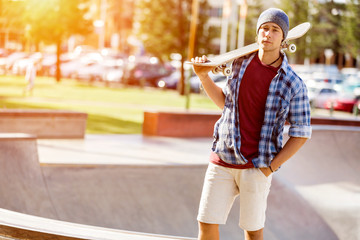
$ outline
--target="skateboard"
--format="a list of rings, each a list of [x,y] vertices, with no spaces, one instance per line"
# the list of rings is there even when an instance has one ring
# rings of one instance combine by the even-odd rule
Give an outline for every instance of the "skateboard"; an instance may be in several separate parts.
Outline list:
[[[227,64],[238,58],[252,53],[258,51],[259,47],[258,43],[254,43],[240,48],[208,59],[208,61],[204,63],[194,63],[187,61],[186,63],[198,66],[209,66],[214,67],[212,71],[214,74],[222,73],[227,76],[231,75],[232,70]],[[305,22],[298,25],[291,29],[288,33],[287,37],[284,42],[282,49],[284,50],[288,49],[292,53],[296,51],[296,44],[289,44],[289,41],[302,37],[309,30],[311,26],[310,22]]]

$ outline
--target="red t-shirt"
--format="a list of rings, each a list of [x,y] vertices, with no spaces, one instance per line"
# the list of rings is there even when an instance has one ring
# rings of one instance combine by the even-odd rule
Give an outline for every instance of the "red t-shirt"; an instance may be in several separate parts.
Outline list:
[[[258,157],[258,150],[261,130],[263,123],[265,111],[265,106],[269,88],[271,81],[276,75],[279,68],[272,67],[262,63],[259,59],[257,54],[248,66],[241,81],[239,89],[239,97],[238,99],[239,109],[240,132],[241,138],[241,146],[240,151],[244,157],[248,160],[248,163],[244,165],[237,165],[229,164],[223,161],[214,153],[211,154],[210,159],[211,162],[226,167],[242,169],[250,168],[254,167],[251,160],[254,158]]]

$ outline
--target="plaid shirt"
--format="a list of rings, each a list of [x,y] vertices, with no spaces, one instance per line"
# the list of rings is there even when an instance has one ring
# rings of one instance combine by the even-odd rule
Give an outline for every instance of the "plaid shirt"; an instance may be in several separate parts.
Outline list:
[[[265,107],[265,114],[260,136],[259,149],[259,153],[257,158],[251,159],[256,168],[263,167],[268,167],[275,156],[282,148],[283,133],[284,125],[286,120],[290,123],[289,136],[294,137],[311,138],[310,113],[310,108],[306,85],[304,83],[301,78],[296,75],[289,65],[285,54],[283,54],[283,59],[282,64],[270,85]],[[225,97],[225,105],[221,117],[215,124],[213,137],[214,137],[212,150],[225,162],[231,164],[243,165],[249,161],[240,153],[241,141],[238,105],[238,96],[240,83],[247,67],[257,53],[245,58],[240,58],[234,61],[232,65],[233,72],[223,90]]]

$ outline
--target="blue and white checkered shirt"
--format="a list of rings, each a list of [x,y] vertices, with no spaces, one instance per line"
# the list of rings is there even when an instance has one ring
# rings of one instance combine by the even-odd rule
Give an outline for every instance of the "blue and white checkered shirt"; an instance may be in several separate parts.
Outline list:
[[[289,65],[285,54],[283,54],[283,60],[277,74],[271,82],[265,106],[265,114],[260,136],[259,149],[259,153],[257,158],[251,159],[256,168],[263,167],[268,167],[275,156],[282,149],[283,131],[286,120],[290,123],[289,136],[294,137],[310,138],[312,130],[310,124],[310,107],[306,85],[298,75],[293,71]],[[225,162],[231,164],[243,165],[249,161],[240,153],[241,141],[239,117],[238,104],[238,96],[240,83],[247,67],[257,53],[245,58],[240,58],[234,61],[232,66],[233,72],[223,90],[225,97],[225,105],[221,117],[216,123],[214,129],[214,138],[212,150]]]

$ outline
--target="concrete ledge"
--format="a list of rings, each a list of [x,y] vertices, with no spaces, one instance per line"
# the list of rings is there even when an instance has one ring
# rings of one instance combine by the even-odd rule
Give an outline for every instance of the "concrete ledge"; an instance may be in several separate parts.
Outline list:
[[[37,138],[84,138],[85,134],[87,118],[87,114],[79,112],[57,110],[17,109],[7,109],[3,110],[0,110],[0,133],[14,133],[18,132],[36,135]]]
[[[198,113],[182,111],[184,112],[170,112],[144,111],[144,118],[143,127],[142,131],[143,135],[155,136],[178,137],[212,137],[214,125],[221,115],[220,113]],[[312,125],[325,125],[348,126],[360,126],[360,120],[354,119],[349,119],[325,117],[314,117],[310,120]]]
[[[312,117],[311,122],[312,125],[323,125],[342,126],[349,126],[360,127],[360,119],[347,119],[343,118],[325,117]]]
[[[36,136],[34,135],[22,133],[0,133],[0,141],[9,141],[9,140],[13,141],[20,140],[36,140]]]
[[[163,239],[170,240],[196,240],[193,238],[179,237],[135,232],[105,228],[73,223],[45,218],[20,213],[0,208],[0,240],[4,235],[5,239],[45,239],[70,240],[83,239],[96,240],[100,239],[107,240],[159,240]]]
[[[144,113],[143,134],[153,136],[180,137],[211,137],[213,133],[214,123],[220,118],[221,114],[217,113],[204,113],[180,112],[152,112],[148,111]]]

